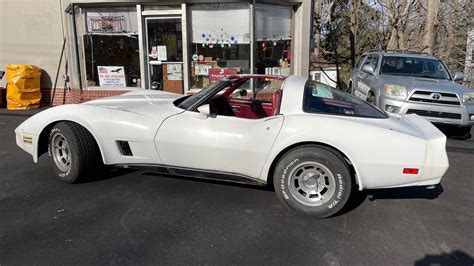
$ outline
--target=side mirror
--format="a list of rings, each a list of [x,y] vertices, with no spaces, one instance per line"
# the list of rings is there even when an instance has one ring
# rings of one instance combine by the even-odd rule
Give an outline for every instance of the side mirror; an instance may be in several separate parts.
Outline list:
[[[242,89],[242,90],[239,91],[239,95],[242,97],[248,96],[247,95],[247,90]]]
[[[209,104],[204,104],[206,105],[199,106],[197,109],[202,118],[206,118],[210,116],[211,115],[210,106]]]
[[[460,81],[464,79],[464,75],[463,72],[455,72],[454,79],[454,81]]]
[[[362,71],[363,71],[370,74],[374,74],[374,70],[375,71],[372,65],[367,65],[369,64],[365,65],[362,67]]]

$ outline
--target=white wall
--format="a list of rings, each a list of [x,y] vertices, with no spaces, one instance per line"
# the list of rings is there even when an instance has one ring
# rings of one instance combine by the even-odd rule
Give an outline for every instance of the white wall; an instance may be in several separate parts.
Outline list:
[[[6,70],[6,65],[10,63],[17,64],[32,64],[44,69],[42,80],[42,87],[52,87],[57,69],[59,61],[62,45],[61,15],[60,4],[60,0],[0,0],[0,69]],[[0,87],[5,87],[6,79],[6,75],[0,83]],[[63,1],[63,7],[64,9],[70,1]]]
[[[324,69],[324,72],[320,70],[312,71],[310,73],[310,77],[313,81],[314,79],[315,73],[319,73],[321,78],[320,81],[322,83],[326,84],[330,86],[335,87],[337,86],[337,83],[334,81],[337,81],[337,72],[335,68],[326,68],[328,69]]]

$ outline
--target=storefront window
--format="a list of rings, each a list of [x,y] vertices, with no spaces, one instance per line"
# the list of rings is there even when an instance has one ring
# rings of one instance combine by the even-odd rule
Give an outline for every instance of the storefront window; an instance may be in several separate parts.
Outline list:
[[[248,3],[234,3],[230,4],[217,4],[195,5],[190,7],[192,37],[191,52],[191,78],[192,76],[191,88],[204,88],[225,76],[244,73],[250,73],[250,40],[250,11]]]
[[[255,35],[256,45],[255,43],[256,54],[255,73],[262,74],[289,76],[290,74],[291,58],[291,31],[292,7],[266,4],[255,4]]]
[[[85,29],[82,39],[84,48],[86,87],[141,87],[139,51],[138,30],[136,8],[108,8],[106,9],[85,9]]]

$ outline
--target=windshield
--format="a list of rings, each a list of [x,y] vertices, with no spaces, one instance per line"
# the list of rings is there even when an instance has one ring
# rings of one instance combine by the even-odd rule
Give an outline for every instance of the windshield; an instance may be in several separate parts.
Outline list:
[[[321,113],[326,114],[350,116],[374,118],[388,118],[387,114],[377,108],[342,91],[334,89],[326,85],[312,81],[308,81],[305,86],[304,100],[303,105],[303,111],[311,113]]]
[[[225,80],[222,80],[217,82],[210,85],[209,87],[205,88],[194,94],[178,104],[177,107],[187,110],[193,106],[197,103],[211,95],[214,95],[216,92],[221,90],[229,84],[229,81]]]
[[[437,79],[444,79],[451,80],[450,76],[445,66],[441,60],[428,58],[408,57],[384,56],[382,62],[380,74],[391,75],[413,76],[420,77],[432,78]]]

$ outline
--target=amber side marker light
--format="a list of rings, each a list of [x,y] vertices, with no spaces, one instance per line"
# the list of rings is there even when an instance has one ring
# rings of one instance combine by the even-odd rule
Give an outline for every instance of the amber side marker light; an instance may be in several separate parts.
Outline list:
[[[415,168],[404,168],[403,170],[403,174],[415,174],[415,175],[419,173],[419,169]]]

